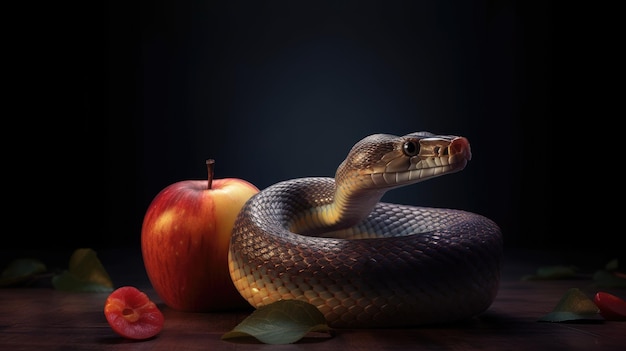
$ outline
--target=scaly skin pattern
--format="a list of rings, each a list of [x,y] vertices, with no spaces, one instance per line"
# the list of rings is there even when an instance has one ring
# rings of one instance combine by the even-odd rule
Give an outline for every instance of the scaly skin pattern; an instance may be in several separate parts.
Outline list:
[[[335,178],[316,177],[287,180],[268,187],[250,199],[239,214],[232,234],[229,253],[229,271],[237,290],[252,306],[259,307],[283,299],[299,299],[315,305],[325,316],[330,326],[338,328],[376,328],[403,327],[452,322],[470,318],[486,310],[496,296],[499,284],[502,238],[500,228],[491,220],[478,214],[459,210],[410,206],[379,202],[386,190],[462,170],[471,155],[467,139],[453,136],[438,136],[428,133],[414,133],[401,137],[382,135],[371,136],[356,144],[338,170]]]

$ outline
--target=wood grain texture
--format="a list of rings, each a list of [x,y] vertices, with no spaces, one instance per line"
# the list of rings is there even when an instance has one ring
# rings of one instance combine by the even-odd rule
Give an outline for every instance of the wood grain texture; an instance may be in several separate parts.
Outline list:
[[[502,283],[495,301],[486,312],[468,322],[410,329],[376,329],[368,330],[336,329],[331,337],[323,335],[312,335],[290,345],[266,345],[249,340],[238,342],[220,340],[221,336],[249,315],[247,310],[228,313],[187,313],[175,311],[163,305],[152,288],[147,284],[136,256],[128,256],[131,267],[117,264],[111,276],[126,283],[135,281],[161,308],[165,316],[165,327],[157,337],[144,341],[129,341],[117,336],[108,325],[102,311],[107,294],[95,293],[72,293],[53,290],[47,287],[29,288],[0,288],[0,350],[250,350],[484,350],[621,350],[626,344],[626,322],[580,323],[538,323],[538,318],[551,311],[568,288],[577,287],[592,297],[596,290],[588,279],[579,279],[548,281],[521,281],[523,273],[532,273],[542,262],[532,253],[506,256]],[[625,289],[601,289],[621,297],[626,298]],[[114,254],[118,259],[124,255]]]

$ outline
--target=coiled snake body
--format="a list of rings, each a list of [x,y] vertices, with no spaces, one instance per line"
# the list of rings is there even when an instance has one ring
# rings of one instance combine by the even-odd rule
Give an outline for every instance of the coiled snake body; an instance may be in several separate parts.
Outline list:
[[[419,132],[401,136],[377,134],[366,137],[354,145],[333,178],[313,177],[283,181],[268,187],[251,198],[242,209],[233,229],[229,253],[229,266],[231,277],[240,294],[255,308],[283,299],[300,299],[315,305],[325,316],[331,327],[346,328],[401,327],[451,322],[473,317],[487,309],[495,298],[499,284],[502,241],[500,229],[492,220],[474,213],[451,209],[418,207],[380,202],[381,197],[388,190],[464,169],[471,156],[470,145],[466,138]]]

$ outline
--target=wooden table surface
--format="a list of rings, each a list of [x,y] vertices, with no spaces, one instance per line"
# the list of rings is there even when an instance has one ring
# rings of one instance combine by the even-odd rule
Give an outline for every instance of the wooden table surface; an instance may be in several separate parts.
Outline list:
[[[336,329],[331,337],[314,335],[288,345],[269,345],[252,342],[235,342],[221,340],[221,336],[230,330],[248,315],[248,311],[225,313],[187,313],[175,311],[163,305],[149,283],[138,251],[129,250],[99,252],[99,257],[109,272],[116,286],[133,285],[145,291],[161,308],[165,316],[165,327],[156,338],[144,341],[128,341],[116,335],[108,325],[102,312],[107,293],[74,293],[57,291],[48,287],[0,288],[0,350],[260,350],[499,350],[626,350],[626,322],[606,321],[599,323],[553,323],[537,322],[538,318],[551,311],[567,289],[577,286],[591,297],[598,289],[593,287],[589,278],[543,281],[524,281],[520,277],[534,273],[540,265],[567,263],[554,256],[529,252],[505,252],[501,287],[493,304],[485,313],[469,321],[457,324],[405,329],[390,329],[358,330]],[[626,299],[626,289],[602,289]]]

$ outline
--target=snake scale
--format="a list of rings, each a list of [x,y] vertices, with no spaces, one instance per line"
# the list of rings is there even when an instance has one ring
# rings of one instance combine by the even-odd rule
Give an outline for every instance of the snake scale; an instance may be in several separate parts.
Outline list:
[[[379,201],[386,191],[464,169],[471,157],[470,142],[464,137],[417,132],[401,136],[378,134],[367,136],[355,144],[337,170],[334,177],[307,177],[281,181],[264,189],[250,199],[241,210],[233,228],[229,252],[229,269],[234,285],[243,297],[255,308],[283,299],[296,299],[310,302],[322,312],[332,328],[373,328],[406,327],[454,322],[474,317],[487,309],[495,298],[499,286],[502,245],[501,230],[495,222],[479,214],[455,209],[410,206]]]

